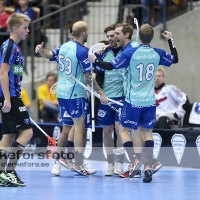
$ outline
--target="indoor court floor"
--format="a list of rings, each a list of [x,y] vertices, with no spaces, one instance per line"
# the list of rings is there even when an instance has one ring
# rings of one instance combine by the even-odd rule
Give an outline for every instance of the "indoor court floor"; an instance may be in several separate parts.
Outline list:
[[[131,199],[146,200],[150,199],[157,200],[181,200],[186,199],[195,200],[200,197],[200,192],[199,188],[200,184],[200,170],[196,169],[192,169],[172,167],[164,167],[157,173],[153,177],[153,181],[150,183],[143,183],[142,178],[124,179],[116,176],[108,177],[103,176],[107,165],[105,161],[90,161],[86,160],[85,163],[89,163],[88,166],[96,169],[99,171],[94,175],[87,177],[74,176],[74,173],[63,168],[59,177],[52,176],[50,172],[54,162],[52,159],[49,163],[49,167],[44,170],[32,167],[31,169],[27,167],[23,169],[19,168],[17,171],[22,180],[26,182],[26,187],[0,187],[0,200],[8,199],[9,200],[19,199],[24,200],[24,199],[31,200],[67,200],[65,199],[76,200],[82,199],[91,200],[112,200],[110,199],[117,200]],[[124,171],[128,165],[124,164]]]

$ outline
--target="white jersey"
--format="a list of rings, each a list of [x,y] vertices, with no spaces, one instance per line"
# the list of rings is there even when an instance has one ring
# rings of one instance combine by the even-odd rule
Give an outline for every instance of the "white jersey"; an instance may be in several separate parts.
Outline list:
[[[177,118],[181,118],[184,116],[185,112],[185,111],[182,107],[186,102],[187,101],[186,94],[179,90],[176,86],[172,85],[165,85],[160,89],[161,90],[155,91],[156,101],[156,117],[157,121],[161,116],[168,116],[171,120],[175,120],[176,118],[172,116],[171,117],[167,114],[175,114],[179,117]]]

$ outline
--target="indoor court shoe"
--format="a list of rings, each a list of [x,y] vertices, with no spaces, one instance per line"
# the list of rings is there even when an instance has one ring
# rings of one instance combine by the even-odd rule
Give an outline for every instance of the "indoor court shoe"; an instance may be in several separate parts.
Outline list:
[[[62,165],[58,162],[60,161],[56,161],[53,168],[52,167],[51,173],[55,176],[60,176],[60,172]]]
[[[141,178],[141,170],[139,170],[135,173],[134,178]]]
[[[5,180],[1,178],[0,179],[0,187],[17,187],[17,185],[15,185],[6,180]]]
[[[60,158],[59,161],[60,164],[66,168],[72,171],[73,171],[73,164],[71,160],[63,159],[65,158]]]
[[[114,171],[113,174],[115,175],[119,175],[119,177],[122,173],[123,169],[123,164],[119,162],[116,162],[114,167]]]
[[[85,168],[88,172],[91,176],[92,175],[98,172],[96,171],[98,170],[91,168],[87,168],[85,165]]]
[[[161,162],[157,162],[153,165],[152,166],[152,173],[154,174],[159,171],[162,167],[162,163]]]
[[[120,175],[121,178],[129,178],[129,170],[128,168],[125,172]],[[138,170],[133,177],[134,178],[141,178],[141,170]]]
[[[114,165],[112,163],[108,163],[107,169],[105,173],[105,176],[112,176],[113,174],[114,169]]]
[[[135,159],[134,160],[130,165],[129,174],[129,178],[133,178],[136,174],[138,170],[139,170],[142,165],[142,164],[137,158]]]
[[[26,183],[22,181],[21,180],[19,176],[16,172],[17,171],[14,171],[10,173],[5,172],[1,173],[0,178],[1,178],[8,181],[9,182],[15,185],[20,186],[26,186]]]
[[[150,167],[151,166],[146,165],[148,166],[145,166],[144,174],[143,181],[144,182],[151,182],[152,180],[152,171]]]
[[[80,165],[79,165],[75,163],[73,163],[73,168],[74,172],[78,172],[77,173],[82,175],[86,177],[90,176],[89,175],[89,173],[86,168],[84,164]]]

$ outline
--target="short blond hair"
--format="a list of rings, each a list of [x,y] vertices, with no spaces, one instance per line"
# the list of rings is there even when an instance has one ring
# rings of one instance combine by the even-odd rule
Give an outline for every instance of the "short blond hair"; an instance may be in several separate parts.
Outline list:
[[[157,72],[161,72],[165,78],[165,71],[163,67],[158,67]]]
[[[21,25],[25,22],[26,22],[30,23],[31,19],[26,15],[19,13],[14,13],[10,15],[7,21],[8,28],[10,32],[13,32],[13,28],[16,26],[20,26]]]
[[[139,31],[139,35],[140,39],[143,44],[150,44],[150,43],[152,40],[154,35],[154,31],[152,26],[148,24],[144,24],[140,27]]]

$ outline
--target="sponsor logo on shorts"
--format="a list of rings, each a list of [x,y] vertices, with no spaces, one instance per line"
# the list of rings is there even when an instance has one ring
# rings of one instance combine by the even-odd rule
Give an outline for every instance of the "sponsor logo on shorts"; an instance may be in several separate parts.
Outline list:
[[[98,111],[98,116],[100,117],[104,117],[106,115],[107,111],[101,110]]]
[[[152,119],[149,123],[149,125],[153,125],[151,124],[156,123],[156,122],[155,118],[153,121]]]
[[[30,119],[28,118],[26,119],[24,119],[24,123],[26,124],[30,124]]]
[[[66,110],[63,115],[63,117],[70,117],[71,119],[71,117],[67,112]]]
[[[137,125],[137,122],[136,122],[129,120],[125,120],[124,122],[125,124],[129,123],[130,124]]]
[[[78,110],[74,111],[73,109],[71,113],[73,115],[74,114],[78,114],[80,112]]]
[[[27,110],[25,106],[21,107],[19,107],[20,112],[23,112]]]

